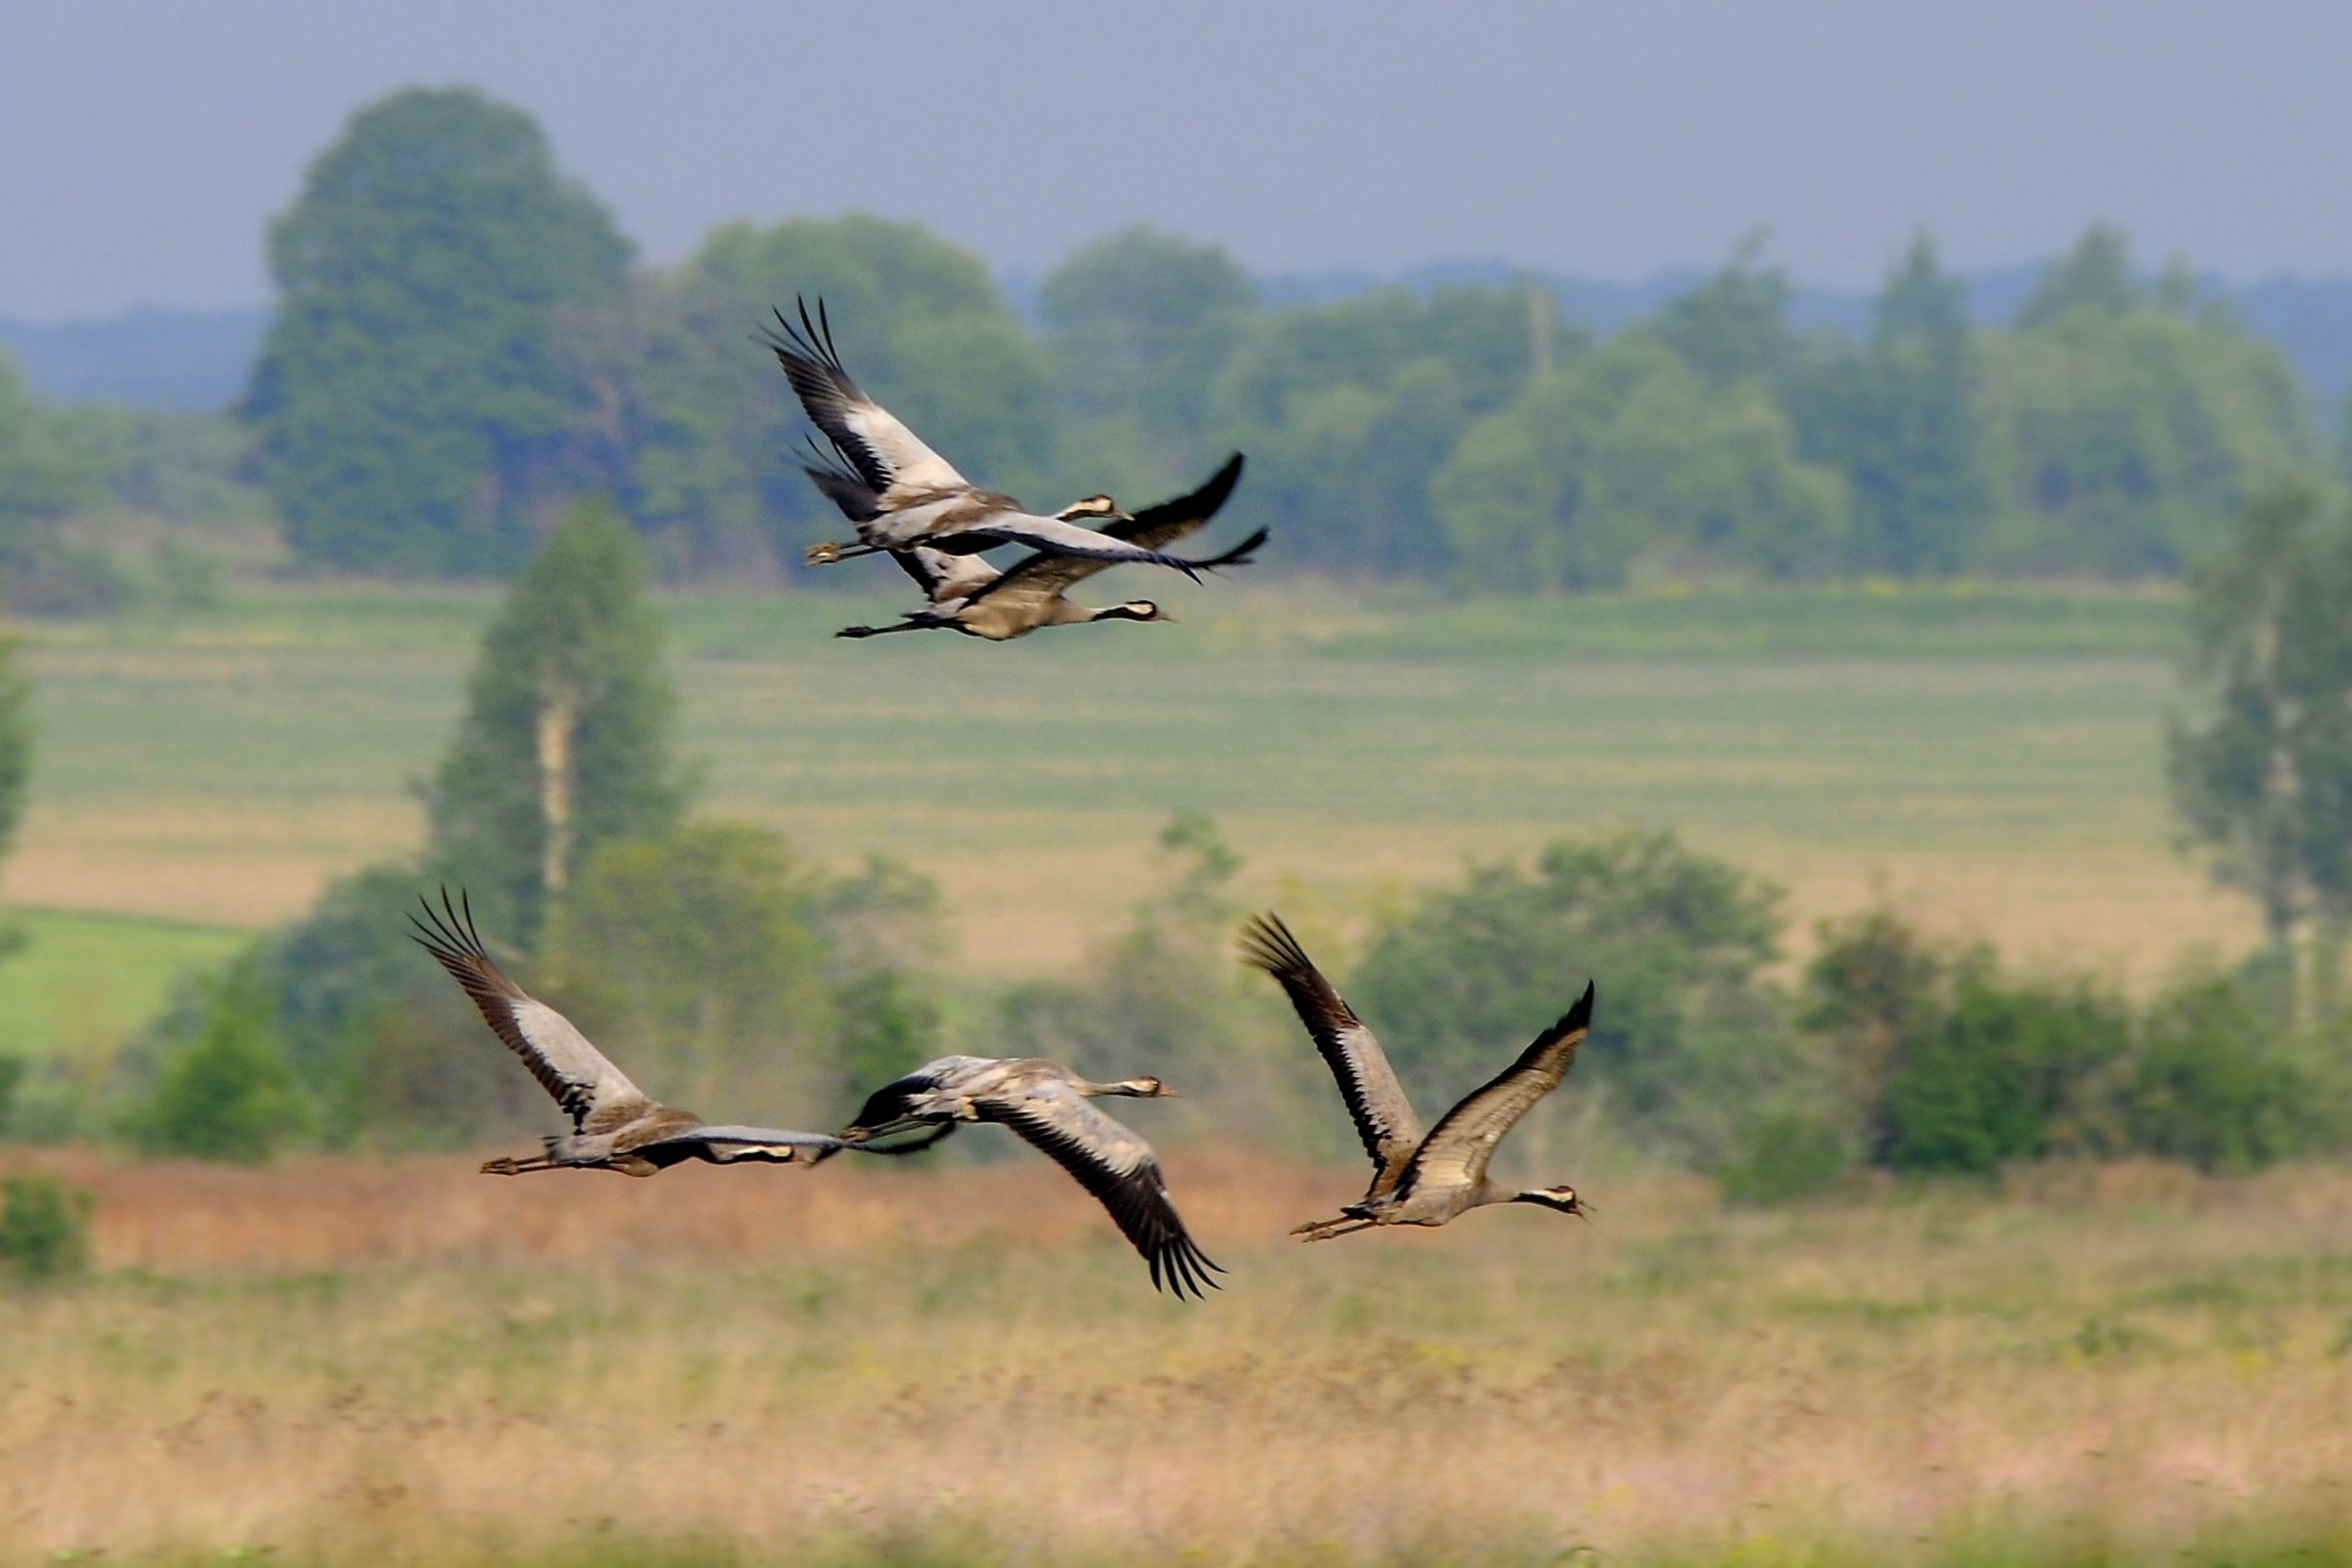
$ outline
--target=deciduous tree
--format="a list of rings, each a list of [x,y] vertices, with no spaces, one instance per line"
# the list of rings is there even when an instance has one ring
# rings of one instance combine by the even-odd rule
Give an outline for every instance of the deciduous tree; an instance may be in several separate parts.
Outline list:
[[[492,575],[513,569],[566,497],[613,479],[614,455],[602,451],[593,359],[611,332],[630,251],[603,205],[558,170],[542,132],[524,112],[468,89],[402,90],[362,110],[310,168],[299,197],[270,227],[268,259],[281,299],[244,410],[256,427],[263,470],[298,556],[314,564],[401,574]]]

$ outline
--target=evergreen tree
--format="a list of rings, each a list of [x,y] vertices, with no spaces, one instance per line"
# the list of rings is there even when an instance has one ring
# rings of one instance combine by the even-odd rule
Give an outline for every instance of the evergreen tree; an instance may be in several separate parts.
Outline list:
[[[469,690],[469,708],[427,791],[432,866],[469,888],[488,920],[527,944],[535,940],[549,904],[600,842],[661,837],[677,825],[688,785],[673,756],[676,695],[664,666],[662,622],[646,594],[645,569],[635,535],[612,506],[590,501],[576,506],[527,569],[485,639]]]
[[[281,298],[244,411],[257,429],[262,468],[297,555],[308,562],[395,573],[498,574],[517,565],[561,498],[610,475],[593,434],[595,376],[581,354],[619,300],[630,248],[594,198],[559,172],[541,131],[521,111],[461,89],[402,90],[358,112],[342,137],[310,166],[301,195],[270,227],[269,261]]]
[[[15,670],[16,646],[13,639],[0,633],[0,859],[5,859],[21,820],[28,792],[33,754],[33,735],[30,713],[30,684]],[[23,943],[24,935],[17,925],[0,915],[0,957],[5,957]]]

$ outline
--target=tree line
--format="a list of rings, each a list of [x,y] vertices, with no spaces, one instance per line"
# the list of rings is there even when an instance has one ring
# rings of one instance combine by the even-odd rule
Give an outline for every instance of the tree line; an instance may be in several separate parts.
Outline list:
[[[1516,591],[1613,586],[1666,577],[2037,574],[2129,578],[2180,572],[2251,494],[2325,455],[2307,393],[2278,350],[2242,329],[2177,267],[2152,285],[2135,273],[2123,235],[2097,225],[2050,268],[2012,327],[1972,325],[1960,283],[1921,234],[1886,276],[1866,335],[1796,329],[1788,278],[1748,242],[1700,286],[1603,340],[1561,325],[1541,285],[1376,291],[1328,303],[1269,306],[1223,250],[1141,226],[1084,246],[1044,279],[1025,324],[979,257],[916,225],[862,215],[722,225],[676,266],[648,267],[527,115],[468,89],[407,90],[364,108],[318,160],[268,239],[279,307],[239,418],[241,466],[167,419],[108,433],[40,410],[0,371],[0,559],[21,576],[44,569],[39,519],[100,500],[198,510],[240,476],[262,486],[300,566],[404,576],[507,576],[580,495],[609,496],[677,576],[782,572],[831,525],[792,460],[798,413],[751,335],[772,307],[822,295],[856,375],[975,477],[1045,505],[1104,488],[1138,506],[1192,483],[1233,448],[1254,460],[1234,521],[1276,529],[1279,561],[1331,574],[1432,578]]]

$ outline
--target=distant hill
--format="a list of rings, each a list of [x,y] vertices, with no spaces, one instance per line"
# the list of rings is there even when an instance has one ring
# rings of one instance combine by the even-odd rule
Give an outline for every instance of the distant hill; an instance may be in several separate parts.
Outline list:
[[[271,316],[267,308],[201,312],[145,306],[118,317],[94,321],[34,325],[0,317],[0,344],[13,352],[31,386],[50,398],[66,401],[102,400],[148,407],[202,410],[223,409],[241,396]]]

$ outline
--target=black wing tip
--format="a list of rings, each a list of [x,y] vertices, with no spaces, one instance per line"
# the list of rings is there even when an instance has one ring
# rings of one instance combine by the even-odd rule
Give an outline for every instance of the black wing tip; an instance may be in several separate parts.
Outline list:
[[[1278,978],[1286,974],[1302,973],[1312,968],[1311,961],[1292,932],[1277,914],[1270,910],[1252,916],[1244,925],[1239,943],[1243,962]]]
[[[1549,1033],[1553,1038],[1590,1028],[1596,1000],[1596,986],[1589,980],[1588,985],[1580,998],[1556,1023]]]
[[[406,912],[412,930],[406,935],[445,963],[470,959],[491,962],[470,910],[469,892],[460,884],[455,903],[446,882],[439,886],[440,909],[436,911],[431,895],[420,894],[417,902],[425,918],[420,921],[416,911]]]
[[[1211,1275],[1228,1272],[1194,1244],[1188,1233],[1180,1232],[1164,1246],[1148,1256],[1154,1289],[1184,1300],[1205,1301],[1204,1289],[1223,1290],[1223,1285]]]

